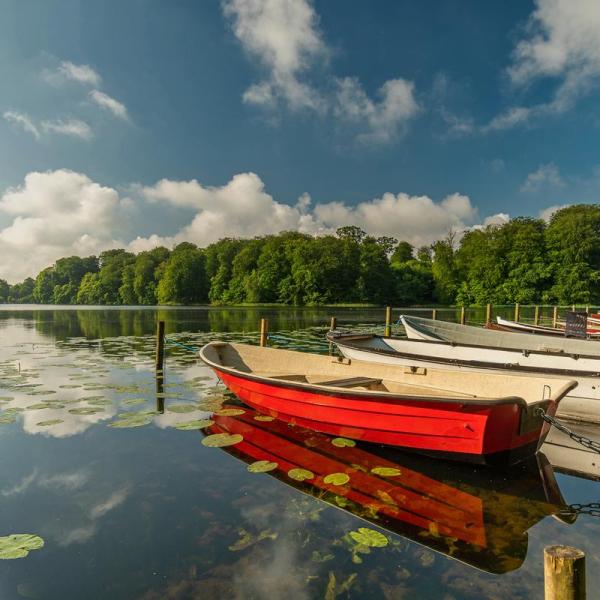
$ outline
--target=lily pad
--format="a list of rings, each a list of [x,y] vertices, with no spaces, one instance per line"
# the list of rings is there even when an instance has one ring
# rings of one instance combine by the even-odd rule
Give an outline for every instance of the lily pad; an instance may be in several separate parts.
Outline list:
[[[147,425],[151,423],[152,419],[148,417],[131,417],[129,418],[120,419],[112,422],[107,426],[115,428],[130,428],[141,427]]]
[[[0,425],[7,425],[15,423],[16,417],[14,413],[10,413],[8,414],[4,414],[0,415]]]
[[[262,473],[272,471],[278,467],[278,463],[270,461],[264,460],[259,460],[248,465],[247,468],[248,471],[254,473]]]
[[[275,417],[274,417],[267,415],[256,415],[252,418],[254,418],[254,420],[262,422],[269,422],[275,420]]]
[[[355,531],[351,531],[349,534],[354,541],[363,546],[372,547],[384,547],[388,545],[388,538],[381,533],[372,529],[362,527]]]
[[[220,416],[238,416],[246,413],[244,412],[247,412],[242,409],[236,408],[224,408],[216,411],[215,414],[219,415]]]
[[[124,401],[123,400],[123,405],[133,406],[134,405],[145,404],[146,400],[142,398],[131,398],[133,399],[128,399]]]
[[[51,419],[53,420],[48,420],[39,422],[38,421],[37,426],[44,427],[51,426],[65,422],[61,419]]]
[[[80,384],[65,384],[57,386],[62,389],[74,389],[82,387]]]
[[[203,438],[201,443],[205,446],[210,447],[223,447],[233,445],[238,443],[243,440],[243,436],[240,434],[218,433],[220,434],[213,434]]]
[[[52,408],[63,408],[63,406],[61,405],[57,405],[56,403],[42,402],[43,403],[34,404],[26,407],[26,410],[40,410]]]
[[[339,486],[344,485],[350,481],[350,477],[345,473],[341,473],[333,473],[328,475],[324,477],[323,481],[327,484],[337,485]]]
[[[371,469],[371,473],[385,477],[392,477],[401,475],[401,470],[396,468],[390,467],[375,467]]]
[[[312,479],[316,476],[310,471],[305,469],[299,468],[294,468],[289,470],[287,474],[291,478],[298,481],[303,481],[308,479]]]
[[[195,405],[185,404],[181,404],[179,405],[174,405],[167,407],[167,412],[180,413],[187,413],[199,410]]]
[[[44,540],[38,536],[30,534],[13,534],[8,536],[0,537],[0,559],[12,559],[23,558],[27,556],[31,550],[41,549],[44,545]]]
[[[352,447],[356,446],[356,442],[353,440],[341,437],[338,437],[331,440],[331,444],[337,447]]]
[[[91,415],[103,412],[105,411],[101,408],[87,407],[79,407],[77,408],[69,409],[69,413],[76,415]]]
[[[196,420],[178,423],[173,426],[180,430],[196,430],[205,428],[210,426],[214,424],[214,421],[207,419],[199,419],[201,420]]]

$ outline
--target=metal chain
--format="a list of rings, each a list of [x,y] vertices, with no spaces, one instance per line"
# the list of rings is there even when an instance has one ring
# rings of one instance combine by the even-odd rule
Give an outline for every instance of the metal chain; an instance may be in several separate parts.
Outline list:
[[[575,515],[584,514],[589,515],[595,517],[600,517],[600,502],[592,502],[587,504],[572,504],[560,511],[560,514],[577,514]]]
[[[600,443],[599,443],[584,436],[576,433],[554,418],[546,414],[542,408],[537,408],[536,413],[545,421],[567,435],[573,440],[586,448],[598,453],[600,453]]]

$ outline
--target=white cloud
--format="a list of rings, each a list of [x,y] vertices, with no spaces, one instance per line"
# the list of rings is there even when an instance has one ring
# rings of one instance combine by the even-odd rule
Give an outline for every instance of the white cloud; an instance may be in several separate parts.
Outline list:
[[[93,138],[93,133],[89,125],[80,119],[70,118],[65,120],[61,119],[47,120],[41,122],[41,126],[44,131],[48,133],[55,133],[80,138],[86,140]]]
[[[545,220],[543,221],[549,222],[552,216],[558,211],[564,208],[567,208],[571,204],[564,204],[562,205],[554,205],[544,209],[539,212],[539,218]]]
[[[23,477],[20,482],[11,487],[3,488],[0,493],[5,497],[9,497],[20,494],[28,490],[37,479],[37,469],[34,469],[31,474]]]
[[[58,73],[64,78],[84,84],[96,86],[100,85],[101,81],[101,77],[93,68],[88,65],[77,65],[69,61],[62,61],[58,69]]]
[[[448,127],[447,134],[454,137],[459,137],[471,134],[475,131],[474,121],[472,117],[463,117],[453,114],[444,107],[442,107],[440,111],[441,117]]]
[[[3,118],[9,122],[17,125],[23,128],[27,132],[32,134],[36,139],[40,139],[40,132],[28,115],[21,113],[13,111],[7,111],[3,113]]]
[[[99,106],[111,112],[116,117],[127,120],[128,116],[127,110],[125,105],[105,93],[95,89],[90,92],[89,95],[90,99]]]
[[[59,257],[73,255],[86,256],[122,244],[116,237],[127,219],[126,203],[113,188],[101,186],[82,174],[66,170],[59,170],[50,172],[31,172],[25,178],[24,185],[14,188],[8,188],[0,198],[0,211],[13,216],[12,224],[0,230],[0,277],[13,282],[35,274],[55,261]]]
[[[536,171],[529,173],[524,182],[520,187],[520,191],[525,192],[536,192],[542,189],[555,188],[564,186],[564,183],[560,175],[558,167],[550,162],[549,164],[541,165]]]
[[[596,0],[537,0],[535,9],[530,16],[523,39],[518,42],[513,52],[513,63],[507,71],[513,85],[524,87],[541,78],[551,78],[557,82],[551,97],[545,102],[528,107],[514,107],[494,118],[483,130],[505,129],[522,124],[534,118],[560,113],[570,109],[580,97],[597,85],[600,78],[600,3]]]
[[[336,115],[340,118],[355,122],[362,122],[367,125],[368,131],[359,135],[358,139],[362,141],[387,142],[394,138],[398,131],[399,127],[418,113],[419,107],[414,95],[414,83],[400,79],[387,80],[377,93],[381,99],[378,103],[369,98],[363,89],[358,79],[348,77],[338,81],[337,103],[334,110]]]
[[[224,15],[230,19],[234,33],[248,53],[258,58],[267,71],[267,77],[261,82],[251,85],[243,94],[244,102],[272,109],[280,103],[286,104],[291,110],[309,109],[323,115],[334,115],[345,123],[351,122],[358,126],[358,141],[372,143],[387,143],[395,139],[400,127],[415,115],[419,109],[415,96],[413,83],[401,78],[388,79],[378,90],[379,101],[372,100],[355,77],[334,78],[334,90],[327,83],[317,86],[314,82],[323,77],[330,52],[318,28],[318,16],[309,0],[222,0]]]
[[[305,0],[224,0],[223,5],[224,14],[231,20],[233,32],[248,52],[257,57],[269,71],[268,80],[250,88],[244,95],[244,101],[260,104],[272,104],[274,96],[278,96],[287,102],[292,109],[320,109],[322,102],[317,92],[309,85],[300,80],[301,73],[307,70],[314,59],[326,56],[327,50],[317,26],[317,16],[310,3]]]

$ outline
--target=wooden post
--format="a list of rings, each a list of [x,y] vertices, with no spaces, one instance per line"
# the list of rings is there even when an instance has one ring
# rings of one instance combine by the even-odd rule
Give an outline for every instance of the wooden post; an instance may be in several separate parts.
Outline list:
[[[575,312],[576,307],[574,303],[572,306],[572,312]]]
[[[436,320],[437,318],[437,309],[432,309],[432,320]]]
[[[466,320],[465,307],[463,306],[461,307],[460,324],[463,325],[464,325]]]
[[[387,337],[391,336],[391,326],[392,314],[392,310],[390,306],[386,306],[385,328],[385,336]]]
[[[540,310],[538,305],[535,306],[534,319],[534,324],[537,325],[539,324]]]
[[[589,306],[586,306],[585,309],[586,314],[590,315],[589,314]]]
[[[515,304],[514,317],[514,321],[517,322],[519,321],[520,313],[520,308],[519,303],[517,303]]]
[[[156,340],[155,370],[162,372],[163,368],[164,356],[164,345],[165,321],[158,321],[157,325]]]
[[[486,306],[486,324],[490,324],[492,320],[492,304],[490,303],[489,302]]]
[[[260,346],[264,348],[267,344],[268,332],[268,319],[262,318],[260,324]]]
[[[333,317],[331,317],[330,330],[330,331],[334,331],[337,327],[337,320],[335,316]]]
[[[545,600],[585,600],[586,595],[585,558],[585,552],[572,547],[556,545],[558,546],[549,546],[544,549]]]
[[[554,306],[553,309],[553,328],[557,328],[558,320],[558,306]]]

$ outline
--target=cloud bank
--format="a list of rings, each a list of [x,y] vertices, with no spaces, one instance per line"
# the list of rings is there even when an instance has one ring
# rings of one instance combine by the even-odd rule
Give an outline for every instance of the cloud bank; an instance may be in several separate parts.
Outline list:
[[[332,233],[342,225],[358,225],[374,236],[389,235],[419,246],[443,237],[451,228],[459,231],[478,225],[478,210],[467,196],[457,193],[450,194],[438,202],[428,197],[388,192],[377,198],[367,199],[352,206],[340,201],[312,203],[309,194],[303,194],[293,206],[280,202],[267,192],[264,183],[256,173],[238,173],[222,186],[206,186],[196,180],[182,181],[163,179],[150,186],[130,185],[128,195],[94,181],[85,174],[61,169],[53,171],[28,173],[21,185],[6,189],[0,197],[0,213],[9,219],[9,224],[0,231],[0,277],[13,283],[38,272],[63,256],[96,254],[113,247],[124,247],[137,252],[161,245],[172,246],[185,240],[204,246],[224,237],[250,237],[293,230],[316,235]],[[153,222],[160,222],[160,213],[171,217],[174,211],[193,216],[174,235],[166,236],[159,231],[149,236],[141,236],[138,229],[150,204],[153,209]]]

